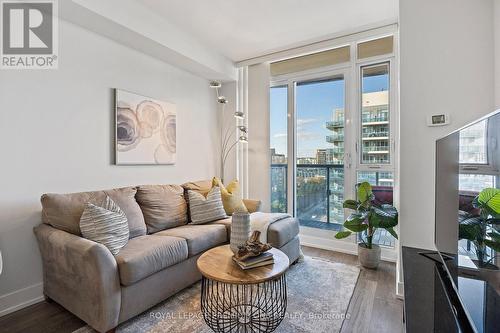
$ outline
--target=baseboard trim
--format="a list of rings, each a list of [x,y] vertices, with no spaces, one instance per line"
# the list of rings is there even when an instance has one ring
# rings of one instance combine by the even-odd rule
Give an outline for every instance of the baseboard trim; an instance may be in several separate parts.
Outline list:
[[[322,249],[327,250],[339,252],[348,254],[357,255],[357,245],[353,242],[342,241],[334,239],[327,238],[308,235],[301,233],[300,236],[300,241],[301,245]],[[381,255],[381,260],[389,262],[396,262],[397,260],[396,256],[386,249],[382,248]]]
[[[348,254],[357,255],[357,249],[355,244],[348,242],[341,241],[308,235],[300,234],[300,241],[301,245],[327,250],[339,252]]]
[[[0,317],[4,316],[11,313],[36,303],[40,302],[44,300],[43,293],[43,283],[38,283],[1,296],[0,297]]]

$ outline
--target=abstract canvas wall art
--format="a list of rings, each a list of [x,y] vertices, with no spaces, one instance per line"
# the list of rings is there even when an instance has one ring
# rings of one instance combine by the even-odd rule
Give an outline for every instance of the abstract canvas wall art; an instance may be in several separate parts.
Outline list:
[[[139,165],[162,164],[175,164],[176,160],[176,111],[175,104],[157,100],[121,90],[115,88],[115,112],[116,116],[115,127],[116,154],[115,159],[117,165]]]

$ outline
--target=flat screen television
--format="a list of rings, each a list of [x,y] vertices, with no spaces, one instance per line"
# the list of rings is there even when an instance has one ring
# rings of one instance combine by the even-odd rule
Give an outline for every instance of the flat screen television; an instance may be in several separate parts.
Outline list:
[[[478,332],[500,332],[500,210],[496,210],[500,204],[500,192],[500,110],[450,134],[436,142],[435,234],[435,244],[454,291],[473,331]]]

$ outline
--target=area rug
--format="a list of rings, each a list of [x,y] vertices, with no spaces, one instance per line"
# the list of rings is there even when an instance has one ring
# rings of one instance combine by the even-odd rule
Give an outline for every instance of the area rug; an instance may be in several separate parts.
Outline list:
[[[304,261],[294,265],[288,270],[287,275],[288,303],[286,316],[275,332],[284,333],[297,332],[304,333],[339,332],[345,318],[349,318],[347,311],[360,271],[358,267],[324,260],[316,258],[306,257]],[[200,312],[200,282],[175,295],[144,313],[122,324],[117,329],[117,333],[135,333],[139,332],[158,333],[162,332],[179,333],[209,333],[213,331],[206,325]],[[86,325],[72,333],[95,333],[90,327]]]

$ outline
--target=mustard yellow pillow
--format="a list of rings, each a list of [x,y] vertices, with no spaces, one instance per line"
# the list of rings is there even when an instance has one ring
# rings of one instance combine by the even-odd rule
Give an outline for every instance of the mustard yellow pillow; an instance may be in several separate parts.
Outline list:
[[[238,180],[233,180],[226,188],[220,179],[215,176],[212,181],[212,186],[215,187],[215,186],[219,187],[221,192],[223,205],[227,215],[232,215],[235,211],[239,211],[248,212],[248,211],[243,202],[242,199],[241,189]]]

